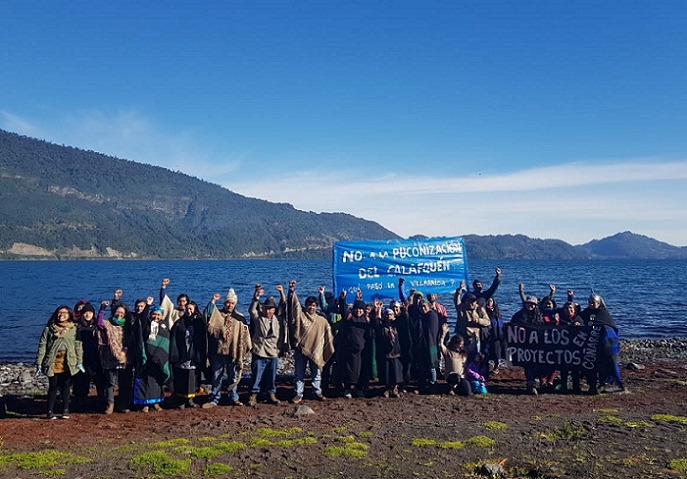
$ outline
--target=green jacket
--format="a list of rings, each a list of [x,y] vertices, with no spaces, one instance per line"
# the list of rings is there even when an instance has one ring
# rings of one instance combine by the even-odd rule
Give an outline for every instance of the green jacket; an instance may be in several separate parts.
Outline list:
[[[77,327],[75,326],[65,331],[63,337],[59,337],[50,325],[44,329],[39,342],[36,364],[40,366],[41,370],[46,376],[51,377],[55,374],[53,370],[56,355],[62,344],[64,344],[66,351],[66,368],[70,375],[75,376],[78,372],[77,365],[82,364],[83,358],[83,351],[82,342],[77,339]]]

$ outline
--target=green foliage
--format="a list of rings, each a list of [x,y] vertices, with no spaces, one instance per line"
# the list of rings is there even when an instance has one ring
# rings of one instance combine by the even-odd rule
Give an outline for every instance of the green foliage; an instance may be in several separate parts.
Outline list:
[[[422,438],[415,438],[411,441],[412,446],[419,447],[426,447],[435,446],[437,445],[437,441],[432,439]]]
[[[184,474],[189,472],[191,463],[190,459],[177,460],[170,457],[163,451],[157,450],[144,453],[133,457],[130,462],[134,466],[150,471],[154,477],[161,477],[179,475]]]
[[[333,458],[341,456],[358,459],[366,457],[368,453],[369,446],[359,442],[347,442],[342,446],[330,446],[325,448],[324,453],[326,455]]]
[[[468,444],[476,447],[485,448],[490,447],[494,445],[496,441],[493,439],[486,436],[475,436],[470,438],[465,442]]]
[[[211,464],[206,467],[203,474],[207,476],[218,475],[225,475],[231,473],[233,469],[230,465],[221,463],[214,463],[216,464]]]
[[[675,459],[671,460],[668,467],[673,470],[680,472],[687,472],[687,458],[677,458],[679,459]]]
[[[455,449],[453,450],[461,449],[465,447],[465,443],[461,441],[446,441],[439,443],[439,447],[443,449]]]
[[[496,421],[488,421],[484,423],[484,425],[487,429],[494,431],[505,431],[507,428],[507,424],[502,422]]]
[[[663,422],[674,423],[682,425],[687,425],[687,417],[681,416],[677,416],[665,414],[656,414],[651,416],[651,420],[658,422]]]

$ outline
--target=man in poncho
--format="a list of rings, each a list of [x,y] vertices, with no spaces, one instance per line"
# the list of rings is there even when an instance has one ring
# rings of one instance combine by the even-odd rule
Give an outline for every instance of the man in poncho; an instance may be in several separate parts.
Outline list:
[[[212,372],[212,389],[209,402],[204,404],[204,408],[214,407],[219,404],[222,388],[227,387],[229,396],[230,404],[238,406],[244,405],[240,402],[237,388],[241,375],[244,356],[251,350],[252,346],[249,330],[245,322],[245,317],[235,309],[237,302],[237,297],[233,289],[230,289],[225,299],[222,310],[216,308],[215,303],[221,296],[216,293],[207,307],[209,347],[210,368]]]
[[[302,309],[295,291],[296,281],[290,281],[288,298],[287,314],[291,344],[294,349],[295,371],[295,394],[291,402],[297,404],[303,399],[305,374],[306,368],[309,364],[312,380],[312,398],[318,400],[324,400],[321,387],[321,371],[325,364],[334,353],[333,335],[327,318],[317,312],[317,298],[312,296],[307,298],[305,302],[305,310]]]

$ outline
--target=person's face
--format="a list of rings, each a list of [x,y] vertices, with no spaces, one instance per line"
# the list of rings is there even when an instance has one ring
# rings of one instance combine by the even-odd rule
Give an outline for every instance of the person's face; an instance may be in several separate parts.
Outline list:
[[[135,304],[135,309],[136,313],[140,314],[141,313],[145,310],[146,304],[145,302],[141,301],[140,301]]]
[[[478,304],[477,300],[474,300],[470,302],[469,305],[468,304],[470,310],[476,310],[478,305]]]
[[[275,310],[275,308],[273,307],[263,307],[263,314],[265,318],[270,319],[274,316]]]
[[[526,303],[525,304],[525,308],[529,311],[533,311],[535,309],[536,305],[533,303],[528,302]]]
[[[156,311],[155,311],[151,313],[151,320],[158,322],[160,322],[161,321],[163,316],[162,315],[160,312]]]
[[[394,315],[397,316],[401,313],[401,306],[398,305],[394,305],[393,307]]]
[[[475,290],[480,291],[482,288],[482,284],[481,282],[477,282],[473,284],[474,291]]]
[[[600,301],[599,301],[595,299],[590,299],[588,302],[588,306],[593,309],[598,309],[600,306]]]
[[[185,310],[188,303],[188,299],[184,296],[183,296],[179,298],[178,297],[177,303],[178,309],[183,310]]]
[[[224,303],[224,308],[226,312],[230,313],[234,311],[236,304],[236,302],[231,300],[226,300]]]
[[[548,309],[552,309],[553,307],[553,302],[550,300],[546,300],[544,303],[544,307]]]
[[[430,310],[430,306],[426,304],[422,304],[421,309],[424,314],[427,314]]]
[[[358,308],[354,308],[352,312],[355,317],[359,318],[365,315],[365,310],[364,308],[356,307]]]
[[[57,313],[57,321],[60,323],[66,322],[69,320],[70,316],[69,310],[65,308],[61,308]]]
[[[312,314],[316,313],[317,309],[317,305],[315,302],[311,302],[306,305],[306,312],[312,315]]]
[[[573,305],[568,305],[566,309],[569,317],[574,317],[576,312],[575,306]]]
[[[126,313],[126,310],[122,307],[118,307],[114,312],[113,316],[117,319],[121,319],[125,317]]]
[[[186,312],[188,316],[191,316],[195,314],[196,310],[196,306],[194,304],[190,304],[190,303],[186,305]]]
[[[493,309],[494,305],[494,301],[493,298],[489,298],[486,303],[486,307],[492,309]]]
[[[87,322],[91,322],[93,320],[94,316],[94,312],[89,310],[84,312],[83,312],[81,316],[82,319]]]

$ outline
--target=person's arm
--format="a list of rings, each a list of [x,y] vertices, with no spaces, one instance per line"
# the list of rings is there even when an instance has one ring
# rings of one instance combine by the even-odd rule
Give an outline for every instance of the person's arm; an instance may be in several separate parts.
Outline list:
[[[249,316],[251,323],[252,323],[258,320],[260,315],[259,310],[260,298],[264,292],[261,284],[256,284],[255,287],[254,294],[251,300],[249,307]]]
[[[456,310],[459,308],[462,301],[462,298],[466,291],[466,284],[464,280],[462,280],[459,285],[459,286],[455,291],[453,297],[453,303]]]
[[[97,318],[97,323],[96,323],[98,328],[103,329],[105,328],[105,310],[109,303],[108,301],[102,301],[99,310]]]
[[[446,341],[445,341],[449,331],[449,327],[447,323],[443,323],[442,325],[442,329],[440,337],[438,344],[440,351],[442,355],[446,355],[448,354],[448,350],[445,344]]]
[[[526,299],[526,297],[524,291],[524,283],[519,283],[519,293],[521,301],[521,302],[524,306]]]
[[[212,335],[219,334],[222,330],[224,325],[224,321],[221,314],[219,314],[215,302],[220,299],[220,295],[217,293],[215,293],[206,308],[207,324],[208,333]]]
[[[496,273],[493,281],[489,289],[481,294],[482,297],[486,299],[493,297],[501,281],[501,270],[498,266],[495,270]]]
[[[550,284],[549,287],[549,292],[550,290],[548,297],[551,301],[554,301],[555,291],[556,291],[556,287],[554,284]]]
[[[404,286],[405,280],[405,278],[401,277],[398,281],[398,290],[399,298],[403,304],[407,304],[408,300],[408,298],[405,292]]]

